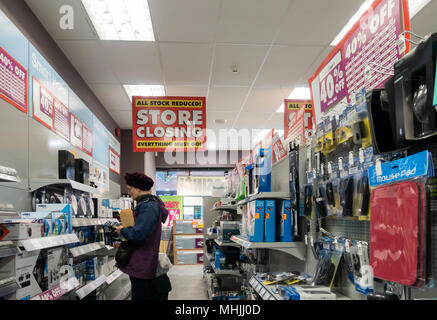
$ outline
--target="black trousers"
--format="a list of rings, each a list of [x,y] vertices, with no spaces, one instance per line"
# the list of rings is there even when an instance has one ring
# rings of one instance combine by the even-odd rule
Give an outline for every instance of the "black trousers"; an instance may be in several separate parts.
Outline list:
[[[166,274],[154,279],[141,279],[130,277],[131,285],[132,296],[132,300],[168,300],[168,293],[172,290],[170,280]]]

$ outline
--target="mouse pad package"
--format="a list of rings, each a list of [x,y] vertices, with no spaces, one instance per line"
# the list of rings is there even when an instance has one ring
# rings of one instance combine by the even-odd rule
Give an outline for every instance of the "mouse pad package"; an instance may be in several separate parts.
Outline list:
[[[370,262],[374,273],[374,277],[408,286],[420,286],[424,278],[424,267],[425,231],[426,194],[424,185],[420,182],[408,181],[376,187],[372,192],[370,203],[371,220],[370,227]]]

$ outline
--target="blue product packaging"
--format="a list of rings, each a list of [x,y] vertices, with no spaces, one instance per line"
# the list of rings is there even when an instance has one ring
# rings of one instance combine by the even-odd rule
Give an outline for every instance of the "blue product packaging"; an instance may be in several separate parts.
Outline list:
[[[279,238],[280,242],[292,242],[293,240],[293,217],[291,211],[291,201],[289,200],[282,200],[279,207],[280,209],[278,213],[280,216],[280,227]]]
[[[276,242],[276,219],[275,204],[276,206],[275,200],[266,200],[265,203],[265,224],[264,241],[267,242]]]
[[[248,203],[249,209],[248,233],[250,242],[263,242],[264,236],[264,227],[265,205],[265,200],[256,200]]]
[[[255,158],[255,173],[258,179],[256,188],[255,193],[264,192],[271,192],[271,176],[272,152],[272,148],[270,147],[265,149],[260,149],[258,154]]]

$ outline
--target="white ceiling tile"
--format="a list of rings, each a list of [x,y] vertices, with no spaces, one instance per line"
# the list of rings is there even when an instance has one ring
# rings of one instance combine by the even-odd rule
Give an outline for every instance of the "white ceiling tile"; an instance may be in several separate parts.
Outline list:
[[[58,41],[58,44],[70,61],[86,82],[93,83],[120,83],[112,71],[112,65],[110,57],[102,46],[102,41],[98,40],[66,40],[62,41]]]
[[[217,42],[245,43],[249,43],[268,44],[272,42],[281,21],[286,13],[291,0],[271,0],[267,1],[259,0],[223,0],[223,2],[217,34]]]
[[[166,85],[165,87],[166,95],[169,96],[177,96],[206,97],[207,91],[207,85],[203,86],[178,86]]]
[[[219,85],[224,86],[250,86],[267,52],[268,48],[267,46],[247,45],[217,45],[215,50],[213,71],[211,83],[215,86]],[[238,68],[238,73],[233,73],[232,68],[235,64]]]
[[[122,111],[116,110],[118,111],[112,110],[108,110],[109,113],[117,124],[118,124],[120,129],[132,129],[132,111],[130,110]]]
[[[246,112],[248,111],[241,113],[239,118],[234,127],[236,129],[246,129],[251,130],[258,129],[262,128],[265,123],[266,119],[270,116],[270,113],[262,112]]]
[[[258,113],[262,112],[267,113],[277,112],[276,111],[285,98],[291,93],[290,88],[278,87],[274,88],[264,87],[262,88],[254,88],[251,93],[245,105],[239,118],[239,120],[246,115],[251,115],[249,114],[253,112]],[[268,119],[265,117],[264,121]]]
[[[323,47],[282,46],[274,46],[271,50],[269,55],[255,84],[256,87],[265,86],[294,86],[296,82],[303,76],[323,50],[325,48]]]
[[[153,25],[157,41],[198,42],[205,42],[210,43],[214,42],[215,24],[218,15],[219,1],[215,0],[186,0],[182,1],[168,0],[149,0],[149,5]]]
[[[117,84],[88,84],[93,91],[97,97],[107,110],[118,110],[122,109],[131,110],[131,103],[124,89],[121,85]]]
[[[284,130],[284,113],[275,113],[270,115],[270,119],[263,124],[265,125],[261,128],[264,129],[268,129],[272,128],[280,130]]]
[[[303,76],[301,82],[307,86],[308,86],[308,81],[315,73],[319,67],[328,56],[334,48],[334,47],[328,45],[322,52],[319,56],[313,63],[307,71]]]
[[[193,84],[202,84],[208,82],[212,55],[212,46],[204,44],[161,43],[160,48],[162,63],[165,74],[165,80],[166,84],[174,84],[178,83]]]
[[[107,56],[105,57],[110,61],[113,72],[122,84],[163,84],[162,73],[160,65],[159,54],[157,44],[153,42],[118,41],[102,41],[102,47],[105,51]]]
[[[327,1],[315,0],[301,0],[299,1],[294,1],[290,10],[281,28],[281,30],[275,43],[283,44],[302,45],[329,45],[335,37],[358,9],[365,0],[331,0]]]
[[[207,101],[207,105],[209,109],[219,110],[226,111],[232,111],[239,110],[246,97],[248,93],[249,89],[248,87],[212,87],[209,92],[209,95]]]
[[[86,12],[81,2],[77,0],[25,0],[26,3],[43,25],[52,37],[53,39],[57,40],[78,39],[82,40],[89,39],[87,40],[98,39],[98,37],[93,28]],[[69,29],[65,30],[60,27],[60,20],[63,15],[60,14],[60,8],[64,5],[70,5],[73,9],[73,14],[74,18],[73,23],[73,29]]]
[[[415,15],[411,21],[411,31],[421,36],[424,36],[428,34],[437,32],[437,21],[436,17],[437,7],[437,0],[433,0],[428,4],[419,12]]]

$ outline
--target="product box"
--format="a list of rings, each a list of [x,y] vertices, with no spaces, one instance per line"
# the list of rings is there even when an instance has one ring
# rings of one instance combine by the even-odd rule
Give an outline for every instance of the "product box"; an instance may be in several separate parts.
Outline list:
[[[276,204],[275,200],[266,200],[265,203],[265,222],[264,241],[267,242],[275,242],[276,240],[276,213],[275,208]]]
[[[86,271],[85,280],[86,282],[95,280],[98,276],[97,277],[98,271],[98,262],[97,257],[95,257],[93,258],[88,259],[85,261],[86,265]]]
[[[217,238],[224,242],[232,242],[230,238],[234,235],[239,235],[240,233],[240,222],[238,221],[220,221],[220,226],[217,231]]]
[[[68,151],[66,150],[58,150],[58,173],[59,179],[65,179],[74,180],[75,178],[75,164],[74,155]]]
[[[52,235],[53,231],[52,230],[52,213],[50,212],[22,212],[21,215],[21,219],[29,221],[31,221],[31,223],[37,223],[42,225],[42,236],[45,237]]]
[[[293,240],[293,217],[291,211],[291,201],[289,200],[281,200],[283,201],[279,201],[279,210],[278,214],[280,215],[280,219],[279,238],[280,242],[292,242]]]
[[[249,208],[247,225],[248,231],[249,241],[254,242],[263,242],[264,238],[264,230],[265,208],[265,200],[256,200],[248,203]]]
[[[63,232],[61,234],[72,234],[72,217],[71,204],[37,204],[36,209],[37,212],[52,212],[52,226],[55,225],[61,224],[61,227],[53,230],[51,234],[59,234],[60,228]]]
[[[41,238],[44,234],[43,223],[15,223],[13,224],[0,224],[0,240],[5,241],[11,240],[12,241],[21,240],[25,240],[33,238]]]
[[[53,249],[47,249],[46,260],[44,264],[44,275],[46,279],[47,287],[41,286],[40,287],[43,292],[54,287],[60,283],[60,276],[59,272],[61,256],[64,248],[57,248]]]
[[[15,292],[15,300],[27,300],[43,292],[42,291],[34,274],[38,275],[42,273],[34,272],[38,259],[40,255],[40,250],[30,251],[31,252],[24,251],[20,254],[15,257],[15,271],[16,279],[19,284],[21,288]]]
[[[198,233],[203,234],[203,230],[200,228],[196,228],[193,224],[194,221],[188,220],[190,221],[180,220],[176,220],[176,233],[179,234],[194,234]]]
[[[176,248],[179,249],[192,249],[203,248],[203,236],[176,236]]]
[[[203,252],[198,251],[184,250],[178,250],[177,253],[177,264],[189,264],[187,265],[202,264],[203,262]]]
[[[336,300],[336,294],[332,293],[329,287],[321,286],[317,286],[306,285],[302,286],[278,286],[281,294],[286,300]]]

